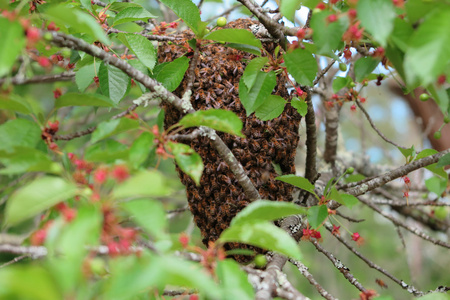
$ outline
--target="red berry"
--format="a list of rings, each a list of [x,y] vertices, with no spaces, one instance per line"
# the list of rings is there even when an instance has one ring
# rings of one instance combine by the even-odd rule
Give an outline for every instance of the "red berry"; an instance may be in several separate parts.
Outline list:
[[[324,3],[322,2],[320,3],[315,7],[320,10],[324,10],[326,7]]]
[[[112,177],[118,182],[122,182],[128,178],[129,176],[129,172],[127,167],[123,165],[115,166],[111,173]]]
[[[44,68],[49,68],[52,64],[50,60],[46,57],[39,57],[38,60],[39,65],[43,67]]]
[[[305,35],[306,35],[306,33],[305,29],[302,28],[298,30],[296,34],[297,38],[300,40],[304,39]]]
[[[30,243],[35,246],[42,245],[45,241],[47,233],[45,229],[38,229],[30,238]]]
[[[337,19],[337,15],[333,14],[331,16],[330,14],[327,18],[327,20],[329,23],[336,22],[338,18]]]
[[[357,17],[357,11],[354,9],[349,9],[348,12],[348,17],[351,19],[353,19]]]
[[[99,168],[94,172],[93,177],[94,175],[94,182],[100,184],[102,184],[107,180],[108,176],[108,171],[104,168]]]
[[[26,33],[28,42],[32,44],[36,43],[40,38],[40,32],[37,28],[33,27],[31,27],[27,29]]]
[[[53,21],[47,26],[47,30],[52,31],[59,31],[60,28],[58,26],[57,28],[55,24]]]
[[[62,94],[62,92],[60,88],[56,88],[53,92],[55,100],[56,99],[58,99]]]

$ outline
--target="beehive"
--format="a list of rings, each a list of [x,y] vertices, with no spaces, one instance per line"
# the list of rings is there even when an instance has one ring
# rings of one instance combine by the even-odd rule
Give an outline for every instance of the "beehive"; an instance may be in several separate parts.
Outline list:
[[[194,87],[191,101],[195,110],[203,110],[218,108],[231,110],[240,117],[244,125],[243,132],[247,138],[242,138],[223,133],[218,133],[242,165],[263,199],[278,201],[292,201],[293,186],[274,180],[278,176],[273,165],[278,164],[285,175],[295,173],[294,159],[299,138],[298,130],[301,117],[291,105],[287,104],[284,111],[278,118],[265,122],[260,120],[253,114],[248,117],[239,99],[239,82],[247,63],[255,56],[250,54],[215,43],[200,47],[200,56],[195,73]],[[178,169],[181,180],[186,187],[188,202],[196,224],[201,230],[204,244],[217,240],[223,230],[227,228],[235,215],[250,203],[228,166],[219,156],[206,137],[199,137],[188,144],[202,157],[205,167],[200,186],[196,186],[192,180]],[[181,46],[185,41],[177,44],[160,43],[158,56],[160,62],[171,61],[185,54],[187,49]],[[164,104],[166,128],[176,123],[181,117],[180,113],[172,106]],[[278,75],[276,86],[273,93],[286,99],[290,98],[286,85],[286,76]],[[243,28],[248,29],[250,25],[258,23],[247,19],[241,19],[230,23],[225,28]],[[179,97],[184,92],[187,84],[185,79],[175,92]],[[273,53],[275,47],[274,43],[264,43],[264,47],[269,53]],[[238,244],[230,244],[225,247],[231,249],[242,246]],[[192,38],[191,32],[184,32],[186,39]],[[240,260],[246,260],[241,257],[234,257]]]

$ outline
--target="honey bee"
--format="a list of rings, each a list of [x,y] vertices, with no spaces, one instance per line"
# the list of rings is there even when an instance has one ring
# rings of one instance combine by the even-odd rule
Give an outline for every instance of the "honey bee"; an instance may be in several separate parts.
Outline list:
[[[375,281],[381,288],[388,288],[388,285],[382,280],[377,278]]]

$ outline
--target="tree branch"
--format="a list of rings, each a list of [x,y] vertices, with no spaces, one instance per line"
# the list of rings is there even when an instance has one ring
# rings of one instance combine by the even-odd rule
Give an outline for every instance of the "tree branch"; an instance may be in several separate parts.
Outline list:
[[[20,85],[40,83],[51,83],[61,81],[72,81],[75,76],[75,72],[71,71],[67,71],[69,72],[63,72],[58,74],[46,75],[41,75],[35,76],[31,78],[26,78],[21,74],[15,75],[14,77],[8,78],[4,78],[0,79],[0,85],[5,84],[3,83],[8,82],[14,85]]]

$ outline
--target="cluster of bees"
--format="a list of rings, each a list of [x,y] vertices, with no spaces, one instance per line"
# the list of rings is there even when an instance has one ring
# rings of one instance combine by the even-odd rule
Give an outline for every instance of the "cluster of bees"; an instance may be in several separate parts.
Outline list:
[[[219,43],[205,43],[200,48],[200,54],[195,74],[191,99],[194,110],[205,110],[214,108],[230,110],[237,114],[244,124],[243,130],[244,138],[222,133],[218,133],[242,165],[263,199],[278,201],[292,201],[293,186],[274,179],[279,175],[274,167],[278,164],[282,174],[295,174],[294,160],[299,139],[298,131],[301,117],[291,105],[287,104],[284,111],[279,117],[269,121],[261,121],[253,114],[247,117],[245,110],[239,99],[239,81],[248,62],[256,56],[231,48]],[[249,203],[241,187],[227,165],[219,156],[207,137],[199,137],[187,143],[202,157],[205,167],[199,187],[188,176],[178,169],[181,180],[186,187],[188,202],[195,221],[202,233],[204,245],[216,240],[229,225],[233,217]],[[160,62],[171,61],[187,53],[185,41],[178,44],[160,43],[158,56]],[[162,104],[165,111],[165,128],[169,127],[180,120],[181,115],[173,106]],[[289,100],[290,96],[286,86],[286,77],[280,73],[277,77],[277,85],[272,93]],[[258,22],[247,19],[240,19],[228,24],[225,28],[247,28]],[[175,93],[181,97],[187,85],[187,74]],[[276,45],[272,43],[262,43],[268,53],[273,53]],[[230,244],[225,248],[234,249],[244,245]],[[184,32],[186,40],[193,37],[190,32]],[[234,257],[240,260],[246,260],[241,257]]]

